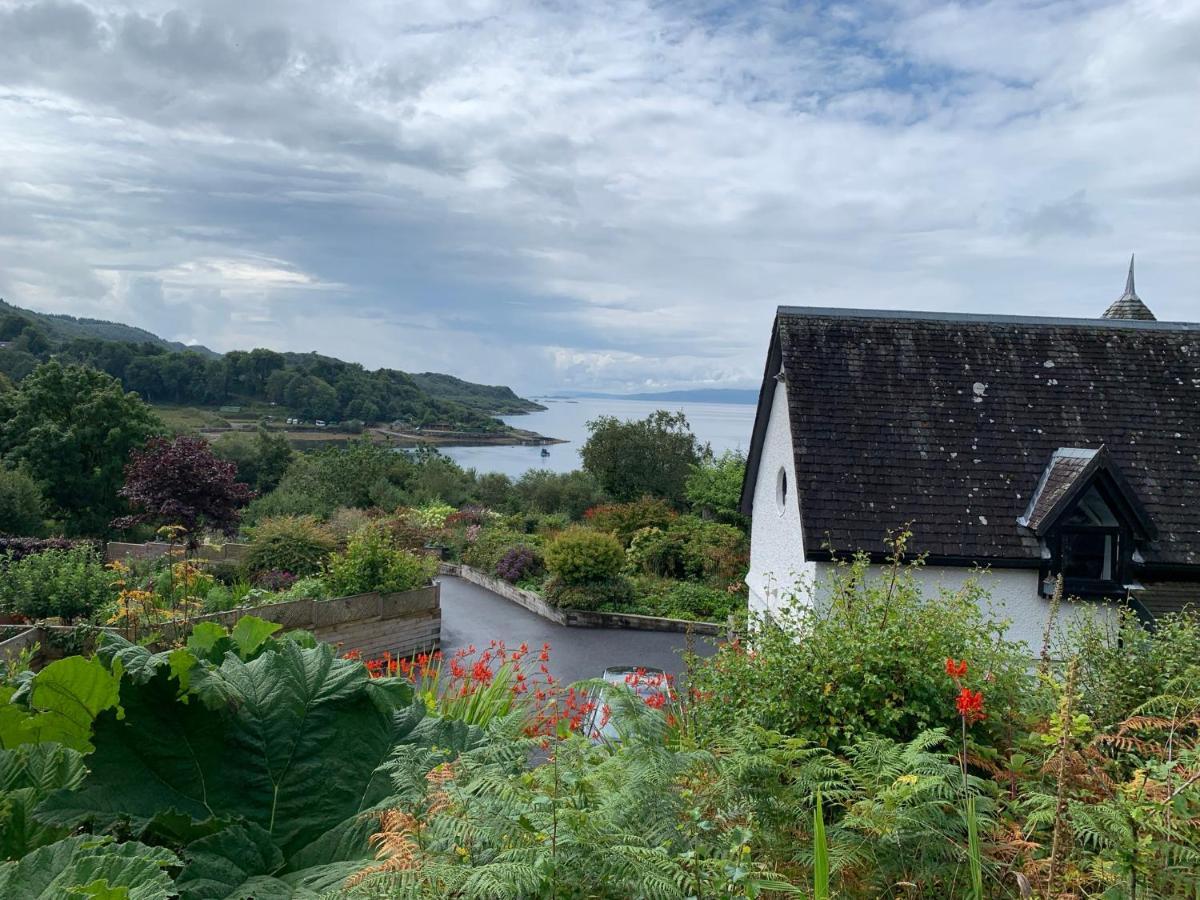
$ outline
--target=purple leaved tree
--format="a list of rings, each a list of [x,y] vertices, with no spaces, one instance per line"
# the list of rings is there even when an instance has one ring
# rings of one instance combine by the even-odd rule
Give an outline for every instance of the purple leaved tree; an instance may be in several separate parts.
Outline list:
[[[135,510],[134,514],[113,520],[112,527],[122,529],[143,523],[181,526],[186,529],[188,545],[195,548],[204,529],[231,535],[235,533],[240,519],[240,508],[253,498],[255,492],[247,485],[236,481],[237,465],[217,457],[203,437],[181,436],[170,440],[160,437],[151,438],[144,447],[133,451],[125,468],[125,482],[119,493]]]

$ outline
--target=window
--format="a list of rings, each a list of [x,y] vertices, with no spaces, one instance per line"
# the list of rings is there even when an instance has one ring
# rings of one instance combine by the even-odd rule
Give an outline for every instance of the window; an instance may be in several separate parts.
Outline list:
[[[782,516],[786,511],[788,488],[788,482],[786,469],[781,467],[778,472],[777,476],[776,493],[776,500],[778,513]]]
[[[1093,485],[1065,515],[1050,541],[1054,556],[1051,575],[1061,572],[1066,593],[1081,596],[1107,596],[1121,593],[1124,580],[1123,558],[1127,539],[1123,537],[1123,529],[1100,491]]]

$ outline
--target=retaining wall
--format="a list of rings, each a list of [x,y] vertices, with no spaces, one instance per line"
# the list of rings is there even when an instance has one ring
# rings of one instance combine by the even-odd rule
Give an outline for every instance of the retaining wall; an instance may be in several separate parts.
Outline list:
[[[618,628],[715,636],[726,636],[730,626],[713,623],[630,614],[562,609],[554,606],[537,594],[520,588],[504,580],[487,575],[481,571],[465,565],[444,563],[438,569],[443,574],[456,576],[482,587],[546,619],[568,627],[595,628]]]
[[[198,616],[186,621],[155,626],[154,630],[162,635],[162,644],[167,645],[184,639],[197,622],[213,621],[230,628],[242,617],[249,615],[284,625],[284,630],[303,629],[311,631],[318,640],[338,646],[342,653],[357,649],[365,659],[380,656],[386,652],[400,658],[440,648],[441,615],[439,586],[435,584],[407,592],[384,594],[374,592],[325,601],[302,600]],[[26,647],[38,642],[42,648],[37,661],[40,666],[56,657],[48,637],[57,634],[70,634],[76,630],[74,626],[35,625],[0,643],[0,663],[19,654]],[[130,637],[120,629],[100,629],[117,633]]]
[[[179,550],[181,546],[155,541],[142,543],[108,542],[105,548],[106,559],[110,562],[132,558],[137,559],[155,559],[166,555],[173,550]],[[238,563],[242,561],[249,549],[249,544],[227,543],[223,545],[200,544],[191,557],[211,561],[224,561]]]

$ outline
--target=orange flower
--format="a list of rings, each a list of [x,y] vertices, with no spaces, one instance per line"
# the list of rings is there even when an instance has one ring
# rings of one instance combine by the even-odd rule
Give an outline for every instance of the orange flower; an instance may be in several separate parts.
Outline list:
[[[956,679],[964,677],[967,674],[968,666],[966,659],[956,662],[953,658],[947,658],[945,662],[945,670],[947,675]]]
[[[960,715],[966,720],[967,724],[972,724],[986,718],[983,708],[984,698],[982,692],[963,687],[956,699],[956,707]]]

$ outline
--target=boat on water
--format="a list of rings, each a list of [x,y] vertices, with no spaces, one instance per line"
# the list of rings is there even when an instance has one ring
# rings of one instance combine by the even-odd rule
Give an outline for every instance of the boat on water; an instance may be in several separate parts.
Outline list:
[[[543,447],[540,452],[541,457],[545,458],[550,456],[550,452],[547,448]]]

